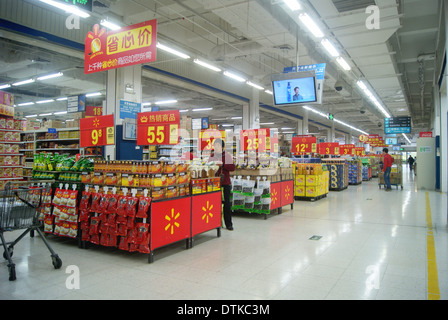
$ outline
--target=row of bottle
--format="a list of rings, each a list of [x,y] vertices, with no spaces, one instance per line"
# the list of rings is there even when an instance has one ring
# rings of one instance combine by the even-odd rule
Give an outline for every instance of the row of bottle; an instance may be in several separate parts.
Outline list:
[[[295,169],[295,174],[298,175],[321,175],[324,169],[322,164],[302,163],[294,163],[293,166]]]
[[[189,166],[186,161],[118,161],[104,161],[96,161],[94,165],[94,171],[102,173],[113,173],[136,174],[145,174],[168,173],[175,173],[186,172]]]

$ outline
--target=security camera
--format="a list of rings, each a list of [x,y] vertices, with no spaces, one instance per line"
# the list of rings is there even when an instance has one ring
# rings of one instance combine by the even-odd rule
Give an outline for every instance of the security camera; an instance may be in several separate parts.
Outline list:
[[[335,90],[337,91],[341,91],[343,88],[343,84],[341,80],[337,80],[334,86]]]
[[[363,106],[360,110],[361,115],[362,114],[365,114],[366,112],[366,110]]]
[[[377,123],[378,127],[382,127],[382,123],[380,122]]]

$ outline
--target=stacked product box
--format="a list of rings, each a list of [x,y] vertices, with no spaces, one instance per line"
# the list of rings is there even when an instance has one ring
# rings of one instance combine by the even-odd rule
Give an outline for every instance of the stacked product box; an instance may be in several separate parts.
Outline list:
[[[348,161],[348,170],[349,184],[356,185],[361,183],[362,181],[362,170],[361,161],[359,160],[352,160]]]
[[[313,163],[294,163],[294,196],[297,198],[318,198],[325,195],[329,192],[329,172],[326,168],[326,165]]]
[[[322,159],[322,162],[326,164],[330,172],[330,190],[342,190],[347,188],[349,179],[348,178],[348,165],[345,159]]]

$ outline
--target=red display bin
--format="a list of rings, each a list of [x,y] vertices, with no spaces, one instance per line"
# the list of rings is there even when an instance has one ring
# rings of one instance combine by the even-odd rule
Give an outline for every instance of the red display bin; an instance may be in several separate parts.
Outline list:
[[[193,237],[199,234],[215,229],[217,229],[217,234],[219,238],[222,222],[221,215],[222,217],[222,195],[220,191],[210,193],[193,195],[191,197],[191,238],[190,247],[193,243]]]
[[[182,240],[187,240],[186,244],[188,249],[191,235],[191,196],[187,197],[157,201],[152,202],[151,206],[150,223],[151,228],[150,247],[151,252],[149,258],[149,262],[153,262],[153,250]]]
[[[294,181],[292,180],[286,180],[281,182],[281,207],[288,205],[293,205],[294,201]]]
[[[271,204],[270,209],[273,210],[277,209],[281,207],[281,199],[282,187],[282,183],[280,182],[273,182],[275,183],[271,183],[270,189],[271,193]]]

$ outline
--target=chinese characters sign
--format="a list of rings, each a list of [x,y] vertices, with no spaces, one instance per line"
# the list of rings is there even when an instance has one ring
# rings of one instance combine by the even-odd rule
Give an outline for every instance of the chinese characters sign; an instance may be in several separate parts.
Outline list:
[[[87,34],[85,41],[85,74],[87,74],[144,63],[152,62],[156,60],[157,24],[157,20],[151,20],[123,28],[119,30],[107,32],[104,28],[100,28],[98,24],[94,25],[93,30]]]
[[[115,144],[115,136],[114,119],[114,115],[108,115],[104,116],[100,116],[88,118],[80,119],[80,148],[102,146]]]
[[[267,144],[266,140],[270,139],[270,129],[250,129],[248,130],[242,130],[240,133],[241,143],[241,147],[243,151],[250,151],[267,152]],[[270,146],[270,141],[269,144]]]
[[[178,110],[174,110],[170,111],[137,113],[137,145],[174,145],[179,143],[179,131],[180,115]]]
[[[303,154],[316,153],[317,151],[317,141],[316,137],[310,136],[297,136],[292,138],[291,148],[291,152],[295,154]]]
[[[341,156],[345,155],[349,155],[354,156],[356,152],[355,151],[355,145],[353,144],[347,144],[343,145],[340,145],[339,148],[339,152]]]
[[[327,143],[320,143],[318,146],[318,153],[322,155],[339,155],[339,143],[325,142]]]
[[[224,141],[225,141],[225,130],[207,129],[209,130],[201,130],[200,133],[200,150],[213,151],[214,149],[214,143],[215,139],[220,139]]]

